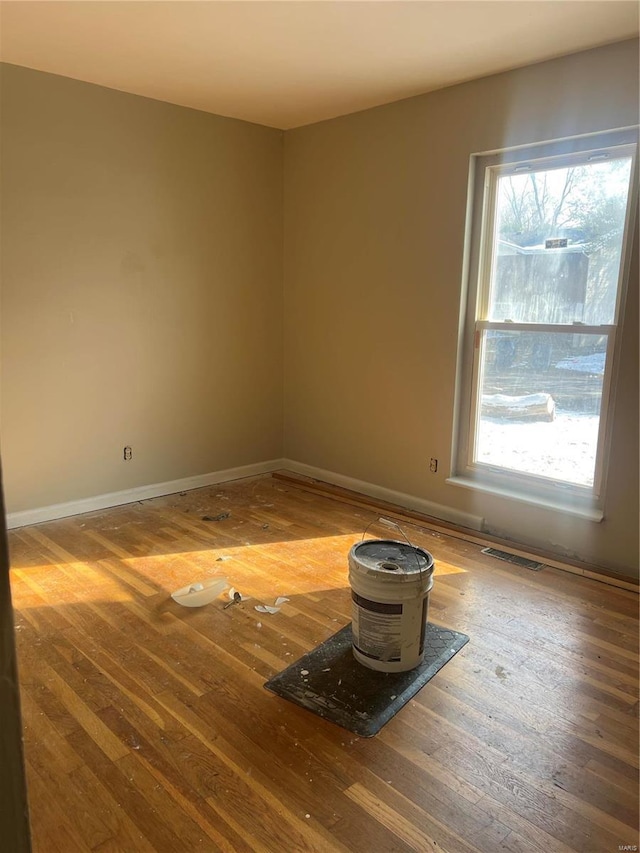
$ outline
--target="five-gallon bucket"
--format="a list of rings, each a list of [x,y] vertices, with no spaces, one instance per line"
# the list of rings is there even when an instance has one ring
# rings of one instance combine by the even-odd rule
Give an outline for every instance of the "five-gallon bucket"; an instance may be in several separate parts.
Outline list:
[[[352,594],[352,614],[353,654],[357,661],[372,669],[385,672],[407,671],[419,665],[423,660],[429,593],[433,584],[433,556],[424,549],[394,540],[370,539],[354,545],[349,552],[349,578]]]

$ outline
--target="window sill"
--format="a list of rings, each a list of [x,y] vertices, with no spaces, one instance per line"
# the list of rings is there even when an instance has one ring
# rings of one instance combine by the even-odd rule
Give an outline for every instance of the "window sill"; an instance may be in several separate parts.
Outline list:
[[[498,497],[577,517],[597,523],[601,522],[604,517],[603,511],[594,505],[587,502],[582,498],[568,494],[563,495],[564,500],[557,499],[550,495],[525,494],[520,491],[485,481],[462,476],[453,476],[446,479],[447,484],[483,492]]]

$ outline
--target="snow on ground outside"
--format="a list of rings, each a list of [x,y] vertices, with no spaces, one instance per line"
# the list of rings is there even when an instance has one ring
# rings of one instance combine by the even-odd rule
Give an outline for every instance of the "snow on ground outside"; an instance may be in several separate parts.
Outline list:
[[[527,473],[531,473],[584,486],[592,486],[598,435],[599,416],[563,413],[557,411],[554,422],[530,421],[515,421],[507,419],[481,418],[478,436],[477,461]]]

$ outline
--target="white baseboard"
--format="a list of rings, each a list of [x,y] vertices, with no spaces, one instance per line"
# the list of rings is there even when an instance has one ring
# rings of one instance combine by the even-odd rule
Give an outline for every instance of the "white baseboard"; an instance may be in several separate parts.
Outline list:
[[[267,461],[151,485],[136,487],[130,489],[24,511],[15,512],[7,514],[7,528],[12,529],[112,507],[199,488],[220,483],[268,473],[286,467],[282,459]]]
[[[275,459],[263,462],[151,485],[136,487],[130,489],[24,511],[15,512],[7,514],[7,528],[12,529],[153,498],[268,473],[283,469],[341,487],[471,529],[481,531],[484,523],[483,518],[407,494],[289,459]]]
[[[480,531],[484,530],[484,518],[410,495],[353,478],[285,458],[281,463],[281,467],[296,473],[338,486],[409,509],[474,530]]]

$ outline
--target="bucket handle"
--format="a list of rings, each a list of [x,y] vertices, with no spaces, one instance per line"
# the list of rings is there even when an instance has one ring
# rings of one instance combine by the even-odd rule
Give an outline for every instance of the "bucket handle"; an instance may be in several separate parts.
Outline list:
[[[417,552],[416,548],[412,543],[408,536],[403,529],[400,524],[391,519],[384,517],[380,517],[371,521],[366,527],[362,535],[361,542],[363,541],[369,529],[375,524],[379,523],[391,528],[395,528],[399,531],[410,547],[415,557],[420,575],[421,586],[424,586],[423,572]]]

